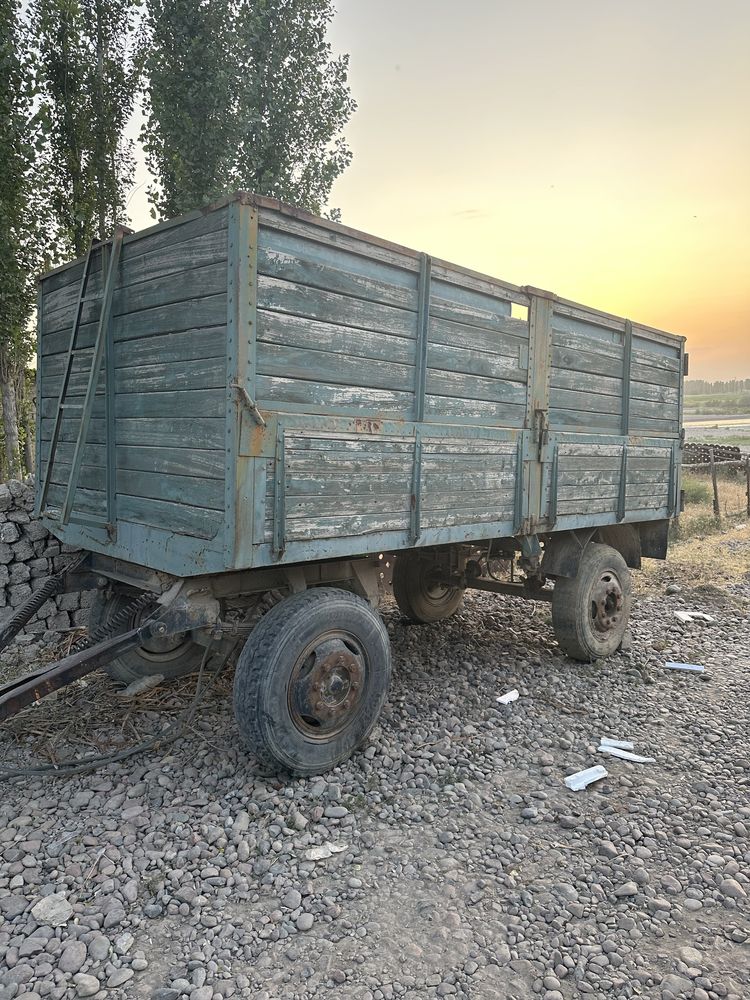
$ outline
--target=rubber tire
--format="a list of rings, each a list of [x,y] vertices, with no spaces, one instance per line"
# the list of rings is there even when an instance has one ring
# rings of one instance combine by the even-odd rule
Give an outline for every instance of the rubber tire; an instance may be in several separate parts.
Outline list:
[[[366,742],[379,717],[388,692],[391,674],[391,658],[389,638],[383,621],[365,600],[350,592],[335,588],[315,588],[288,597],[269,611],[252,632],[239,657],[234,677],[234,712],[242,740],[264,769],[275,773],[280,770],[299,776],[322,774],[341,763]],[[331,627],[345,629],[357,638],[368,657],[367,679],[359,712],[347,728],[328,741],[308,739],[295,725],[290,715],[287,696],[287,686],[295,664],[307,644]]]
[[[193,642],[188,642],[181,654],[172,659],[159,659],[149,655],[142,649],[136,648],[128,651],[106,665],[103,669],[113,680],[126,684],[145,677],[160,674],[169,679],[180,677],[191,673],[199,669],[204,653],[203,647]],[[121,610],[136,599],[138,592],[118,592],[106,598],[101,591],[97,591],[89,613],[88,629],[90,633],[105,625]],[[124,633],[134,626],[135,622],[118,625],[111,634],[116,635]]]
[[[430,568],[429,561],[411,553],[403,553],[396,556],[392,581],[393,592],[397,605],[404,616],[419,624],[428,624],[443,620],[455,614],[463,604],[464,592],[461,588],[447,588],[445,596],[439,600],[431,597],[427,589],[427,579]]]
[[[628,626],[632,600],[630,572],[621,554],[609,545],[591,542],[583,551],[576,578],[557,578],[553,592],[552,607],[552,622],[557,641],[566,654],[572,658],[584,662],[588,662],[614,654],[620,646]],[[608,569],[618,577],[623,593],[623,615],[617,627],[606,633],[600,633],[591,625],[590,608],[590,593],[593,585]]]

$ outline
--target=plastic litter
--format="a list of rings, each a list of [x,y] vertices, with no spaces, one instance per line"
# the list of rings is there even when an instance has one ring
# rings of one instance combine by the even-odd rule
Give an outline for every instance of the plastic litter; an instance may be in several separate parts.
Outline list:
[[[117,692],[117,695],[122,698],[130,698],[135,697],[152,688],[156,687],[164,681],[165,677],[161,674],[148,675],[133,681],[125,688]]]
[[[663,665],[668,669],[700,673],[704,672],[704,666],[696,664],[683,663],[668,661]]]
[[[497,702],[504,705],[510,704],[519,698],[519,693],[517,689],[513,689],[496,698]]]
[[[602,737],[600,740],[600,747],[604,747],[617,748],[623,750],[630,751],[634,751],[634,744],[629,741],[613,739],[606,737]]]
[[[614,746],[599,745],[598,752],[605,753],[626,760],[639,763],[654,763],[656,758],[643,756],[630,752],[629,750]]]
[[[564,782],[567,787],[574,791],[582,790],[592,783],[608,776],[608,772],[602,765],[597,765],[565,777]]]
[[[703,612],[695,611],[674,611],[674,615],[683,623],[690,623],[697,620],[705,621],[710,623],[715,621],[714,617]]]
[[[311,847],[303,853],[304,860],[311,861],[325,860],[335,854],[343,852],[347,849],[348,845],[338,844],[327,842],[325,844]]]

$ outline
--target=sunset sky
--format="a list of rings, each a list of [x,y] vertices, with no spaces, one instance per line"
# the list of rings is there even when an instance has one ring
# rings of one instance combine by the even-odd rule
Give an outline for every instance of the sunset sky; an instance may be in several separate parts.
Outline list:
[[[688,337],[693,378],[750,377],[750,4],[745,0],[593,0],[501,2],[494,0],[340,0],[330,37],[335,51],[351,53],[350,84],[359,107],[346,132],[355,160],[335,185],[330,204],[342,208],[344,223],[520,284],[528,283]]]

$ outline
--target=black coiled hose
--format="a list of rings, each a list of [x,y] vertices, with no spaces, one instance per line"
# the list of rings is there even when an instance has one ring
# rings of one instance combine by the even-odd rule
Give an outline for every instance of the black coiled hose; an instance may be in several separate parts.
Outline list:
[[[0,651],[4,650],[22,628],[42,606],[48,598],[57,594],[62,590],[66,575],[77,568],[83,561],[85,554],[75,559],[61,572],[48,578],[44,583],[15,613],[5,625],[0,633]]]
[[[116,613],[107,621],[71,646],[69,655],[79,652],[115,634],[117,629],[121,626],[130,624],[131,618],[140,611],[156,601],[155,595],[151,593],[142,593],[139,597]]]

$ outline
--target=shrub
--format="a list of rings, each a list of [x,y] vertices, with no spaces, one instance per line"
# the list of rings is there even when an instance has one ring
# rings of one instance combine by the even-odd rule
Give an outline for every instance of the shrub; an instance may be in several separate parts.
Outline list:
[[[682,482],[682,488],[684,491],[686,504],[707,504],[711,502],[712,498],[712,494],[710,484],[704,480],[696,476],[684,475]]]

